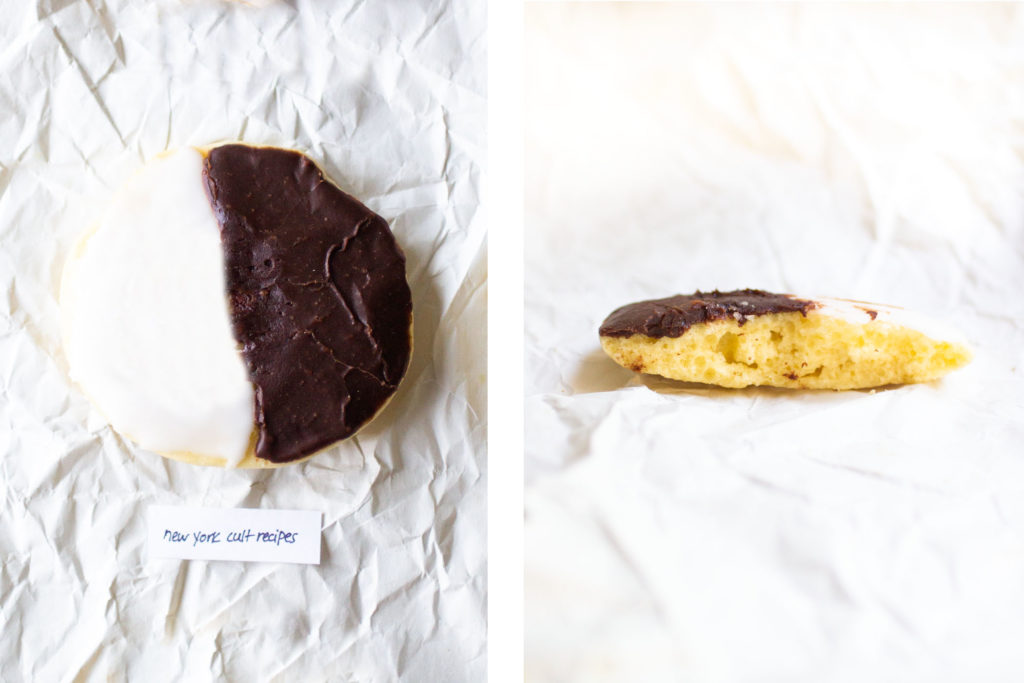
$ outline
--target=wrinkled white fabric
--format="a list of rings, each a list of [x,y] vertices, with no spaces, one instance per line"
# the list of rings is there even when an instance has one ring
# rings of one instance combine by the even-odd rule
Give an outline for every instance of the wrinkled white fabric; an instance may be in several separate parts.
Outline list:
[[[484,8],[480,3],[385,0],[370,3],[268,2],[265,7],[211,0],[149,2],[42,0],[36,3],[0,2],[0,281],[0,640],[0,679],[7,681],[156,681],[209,680],[292,681],[479,681],[485,672],[486,608],[484,310],[486,291],[484,231],[480,207],[485,121]],[[302,149],[343,188],[388,220],[407,257],[414,309],[414,349],[408,374],[387,408],[361,434],[300,465],[272,471],[242,471],[195,467],[171,461],[122,440],[71,381],[60,337],[57,295],[63,265],[77,237],[137,167],[165,150],[233,139]],[[323,511],[322,563],[317,566],[150,560],[145,547],[146,511],[151,504],[307,509]]]
[[[1012,681],[1024,674],[1024,451],[1024,103],[1024,10],[1015,5],[547,3],[528,5],[526,17],[526,671],[533,681],[670,680],[688,681]],[[972,364],[941,381],[874,392],[797,392],[769,389],[726,390],[637,375],[612,363],[600,350],[596,330],[606,315],[627,302],[695,291],[744,287],[881,302],[924,313],[962,331],[976,353]]]

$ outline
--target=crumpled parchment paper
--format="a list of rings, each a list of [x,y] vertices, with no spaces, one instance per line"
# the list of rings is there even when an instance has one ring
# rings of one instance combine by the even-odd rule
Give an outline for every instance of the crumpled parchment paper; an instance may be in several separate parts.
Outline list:
[[[485,672],[485,235],[480,213],[485,114],[484,6],[472,1],[260,2],[260,6],[208,0],[147,2],[43,0],[1,3],[0,40],[0,515],[0,679],[7,681],[348,680],[479,681]],[[365,432],[306,463],[274,471],[227,471],[187,466],[136,448],[110,429],[68,378],[59,336],[56,294],[66,252],[115,187],[141,163],[168,148],[233,139],[298,148],[309,153],[339,185],[388,219],[406,255],[414,301],[415,347],[410,369],[397,396]],[[321,566],[150,560],[144,546],[146,509],[153,504],[322,510],[324,523]]]
[[[1024,676],[1024,206],[1024,10],[1015,5],[736,5],[652,3],[529,4],[526,19],[526,672],[534,681],[1012,681]],[[732,391],[636,375],[607,360],[598,344],[597,329],[604,316],[625,302],[704,289],[742,287],[873,300],[931,313],[963,329],[977,353],[969,367],[931,384],[842,393],[753,389]]]

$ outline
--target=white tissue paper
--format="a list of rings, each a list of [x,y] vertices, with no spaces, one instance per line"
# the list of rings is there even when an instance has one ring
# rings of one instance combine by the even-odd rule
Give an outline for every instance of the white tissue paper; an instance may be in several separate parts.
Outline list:
[[[1024,8],[1014,5],[545,3],[528,5],[526,19],[526,672],[534,681],[1012,681],[1024,676],[1024,336]],[[929,314],[959,327],[975,349],[974,363],[938,382],[872,391],[725,390],[635,374],[611,362],[599,348],[597,328],[622,303],[695,291],[744,287],[883,302]]]
[[[476,681],[486,671],[485,236],[480,207],[485,141],[485,7],[475,1],[273,2],[39,0],[3,3],[0,29],[0,463],[3,495],[0,499],[0,680],[11,681],[343,680]],[[164,150],[227,140],[292,147],[307,152],[334,181],[387,219],[407,257],[414,307],[414,354],[403,384],[383,413],[359,435],[300,465],[270,471],[226,470],[189,466],[137,448],[114,432],[69,378],[60,338],[57,292],[67,252],[113,191],[139,166]],[[303,509],[324,513],[320,566],[150,559],[145,544],[147,508],[155,505]]]

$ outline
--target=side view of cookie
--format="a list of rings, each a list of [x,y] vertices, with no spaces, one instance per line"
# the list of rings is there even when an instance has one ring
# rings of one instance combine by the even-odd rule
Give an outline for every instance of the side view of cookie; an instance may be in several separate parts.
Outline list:
[[[792,388],[846,390],[934,380],[968,363],[972,355],[961,335],[933,320],[899,308],[839,299],[807,298],[748,289],[738,291],[701,293],[637,302],[619,308],[606,318],[599,330],[602,347],[615,362],[631,370],[682,380],[738,388],[756,385]]]

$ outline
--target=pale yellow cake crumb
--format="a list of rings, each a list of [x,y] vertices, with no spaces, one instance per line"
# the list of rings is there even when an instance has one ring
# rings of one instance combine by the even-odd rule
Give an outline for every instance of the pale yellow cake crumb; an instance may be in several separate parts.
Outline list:
[[[846,390],[934,380],[968,363],[972,354],[964,344],[935,340],[914,329],[882,320],[857,323],[811,311],[806,317],[797,312],[762,315],[748,318],[742,326],[736,319],[723,319],[693,326],[680,336],[655,338],[642,335],[626,337],[601,337],[602,348],[619,364],[634,371],[660,375],[668,378],[738,388],[756,385],[792,388]]]

